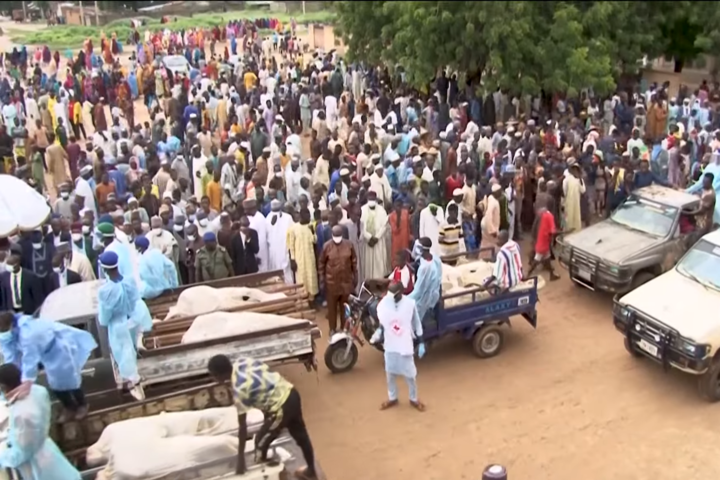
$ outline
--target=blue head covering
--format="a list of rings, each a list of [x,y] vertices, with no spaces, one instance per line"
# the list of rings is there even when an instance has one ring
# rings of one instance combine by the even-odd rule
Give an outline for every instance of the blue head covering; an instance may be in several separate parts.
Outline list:
[[[136,238],[134,242],[136,246],[137,247],[141,248],[146,249],[149,247],[149,241],[146,236],[140,236]]]
[[[102,266],[106,268],[118,268],[118,260],[119,262],[118,256],[115,252],[111,251],[105,251],[100,255],[99,259]]]
[[[216,242],[217,240],[215,233],[211,232],[205,232],[203,236],[203,241],[206,242]]]
[[[108,214],[104,214],[100,216],[97,222],[98,225],[103,223],[107,223],[114,224],[112,216]]]

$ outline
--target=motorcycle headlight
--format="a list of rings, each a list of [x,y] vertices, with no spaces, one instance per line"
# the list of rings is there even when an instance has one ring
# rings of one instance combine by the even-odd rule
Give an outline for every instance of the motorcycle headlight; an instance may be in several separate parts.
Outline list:
[[[350,318],[352,315],[352,310],[349,304],[348,303],[344,303],[343,305],[344,313],[344,318]]]

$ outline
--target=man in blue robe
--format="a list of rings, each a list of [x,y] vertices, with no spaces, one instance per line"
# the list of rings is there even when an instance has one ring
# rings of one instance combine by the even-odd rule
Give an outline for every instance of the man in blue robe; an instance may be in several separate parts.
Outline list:
[[[44,387],[23,381],[23,373],[15,364],[7,363],[0,366],[0,390],[7,401],[9,412],[9,427],[7,433],[7,448],[0,450],[0,469],[13,469],[24,480],[81,480],[81,475],[70,463],[49,436],[51,421],[51,405],[49,393]]]
[[[119,257],[114,251],[105,251],[99,258],[100,264],[104,272],[105,282],[98,288],[98,323],[107,328],[109,343],[113,360],[117,369],[117,379],[120,384],[128,386],[132,395],[139,400],[144,399],[144,392],[140,384],[141,379],[138,372],[135,330],[138,325],[132,320],[138,301],[142,301],[136,284],[131,278],[123,276],[119,270]]]
[[[63,420],[71,413],[77,418],[83,418],[87,413],[87,404],[81,388],[82,377],[81,372],[92,352],[98,345],[90,333],[64,324],[12,313],[8,311],[0,312],[0,347],[5,363],[14,363],[21,369],[23,381],[35,382],[39,371],[39,364],[43,365],[48,385],[65,409],[58,420]]]
[[[144,236],[137,237],[134,243],[136,248],[140,255],[139,269],[140,277],[140,293],[142,298],[147,299],[152,299],[161,295],[164,291],[176,288],[178,287],[178,274],[173,262],[168,259],[160,250],[149,248],[149,240]]]
[[[408,296],[416,302],[416,307],[419,318],[423,321],[428,312],[432,310],[438,302],[440,297],[442,281],[442,265],[439,257],[431,254],[432,241],[427,237],[423,237],[419,241],[422,250],[417,271],[415,285],[412,292]]]

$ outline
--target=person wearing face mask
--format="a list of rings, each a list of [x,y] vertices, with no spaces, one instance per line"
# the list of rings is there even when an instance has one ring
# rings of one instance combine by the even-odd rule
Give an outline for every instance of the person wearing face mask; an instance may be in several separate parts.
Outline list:
[[[66,218],[71,218],[72,214],[71,205],[75,203],[74,195],[71,194],[71,184],[67,182],[59,185],[59,198],[55,202],[53,206],[53,213]]]
[[[435,307],[440,297],[442,277],[442,264],[439,256],[432,253],[432,242],[427,236],[419,239],[418,243],[420,247],[420,256],[418,262],[415,284],[412,291],[408,296],[415,301],[416,310],[422,322],[425,318],[427,313],[432,311]]]
[[[18,245],[12,245],[8,256],[5,260],[7,271],[0,273],[0,310],[5,310],[32,315],[41,305],[45,297],[43,282],[34,272],[21,266],[22,248]]]
[[[365,241],[363,248],[363,270],[365,278],[383,278],[387,276],[390,271],[388,253],[388,244],[386,236],[389,232],[388,225],[388,216],[384,208],[378,204],[378,198],[377,193],[373,190],[368,191],[368,203],[361,208],[361,229],[363,237]]]
[[[320,283],[319,288],[325,292],[327,306],[330,335],[337,331],[338,313],[341,318],[341,328],[345,322],[343,305],[353,291],[358,278],[357,259],[357,253],[351,242],[343,238],[343,233],[341,225],[337,225],[332,228],[332,240],[324,245],[318,260],[318,275]]]
[[[211,231],[214,233],[216,233],[213,227],[210,223],[205,212],[201,210],[199,210],[196,215],[196,222],[198,230],[198,234],[201,238],[206,232]]]
[[[268,267],[270,271],[277,270],[283,270],[286,284],[295,284],[293,271],[290,266],[290,262],[287,245],[287,239],[288,231],[293,223],[292,216],[282,212],[282,202],[276,199],[271,202],[271,211],[266,219],[266,228],[268,236],[268,241],[269,263]]]
[[[204,246],[198,250],[195,259],[195,282],[197,283],[226,278],[234,276],[232,261],[226,249],[218,245],[216,235],[211,232],[206,232],[203,236]]]
[[[83,222],[76,222],[72,224],[70,228],[71,232],[72,245],[73,249],[78,250],[84,254],[90,263],[94,276],[96,276],[97,268],[97,262],[98,250],[94,249],[95,238],[90,220],[83,219]]]
[[[196,283],[194,263],[198,252],[203,246],[202,236],[198,236],[197,224],[188,224],[185,228],[182,240],[178,241],[182,248],[181,253],[181,258],[178,270],[181,274],[181,278],[185,284],[191,284]]]
[[[179,259],[179,246],[172,233],[163,228],[163,223],[160,217],[153,217],[151,220],[151,230],[148,236],[151,247],[158,250],[174,263],[177,263]],[[183,226],[180,224],[180,231],[182,231]]]
[[[315,238],[310,227],[310,211],[306,208],[299,211],[299,223],[292,224],[288,230],[287,235],[287,245],[290,261],[290,267],[294,273],[296,282],[301,284],[305,287],[310,299],[319,293],[314,247]]]
[[[157,249],[151,249],[149,239],[145,236],[141,236],[136,238],[134,243],[140,257],[139,263],[140,283],[140,294],[143,299],[152,299],[157,297],[167,290],[173,289],[178,287],[178,273],[174,264]]]
[[[144,392],[140,383],[141,379],[137,367],[137,353],[136,348],[137,338],[134,331],[137,326],[132,320],[138,302],[143,303],[136,283],[130,276],[123,276],[120,272],[120,260],[116,252],[106,250],[99,258],[105,280],[98,289],[98,323],[102,326],[107,328],[108,337],[111,353],[117,369],[117,375],[135,398],[139,400],[144,399]]]
[[[138,200],[134,197],[130,197],[127,201],[127,208],[124,214],[124,217],[126,221],[130,222],[133,214],[136,213],[139,215],[141,223],[145,224],[149,224],[149,217],[147,212],[145,208],[139,206]]]
[[[398,397],[397,376],[404,377],[408,385],[410,405],[421,412],[427,407],[418,399],[417,382],[417,371],[414,361],[414,341],[419,339],[418,355],[421,359],[425,353],[425,346],[422,342],[423,329],[421,321],[416,308],[416,302],[408,296],[403,295],[403,285],[399,282],[392,282],[388,289],[388,294],[381,299],[377,307],[377,315],[380,326],[369,342],[374,343],[383,342],[388,391],[388,399],[381,404],[381,411],[397,406],[399,402]]]
[[[244,216],[240,219],[239,223],[232,224],[231,229],[230,247],[228,250],[231,256],[235,275],[244,275],[258,272],[258,267],[256,257],[259,251],[257,232],[250,228],[248,218]]]
[[[53,291],[71,284],[79,283],[83,280],[78,273],[67,268],[66,263],[66,252],[69,252],[69,245],[65,245],[66,249],[58,249],[52,260],[53,269],[53,273],[50,274],[50,280],[49,278],[51,292]]]
[[[96,279],[95,273],[92,264],[82,248],[75,246],[71,233],[63,232],[60,237],[61,241],[56,250],[56,253],[61,253],[65,266],[79,275],[82,281],[91,281]]]
[[[44,290],[46,293],[49,286],[46,282],[49,275],[52,271],[52,267],[51,263],[55,248],[53,241],[45,241],[42,230],[35,230],[19,242],[22,247],[21,265],[26,270],[31,270],[40,280]]]

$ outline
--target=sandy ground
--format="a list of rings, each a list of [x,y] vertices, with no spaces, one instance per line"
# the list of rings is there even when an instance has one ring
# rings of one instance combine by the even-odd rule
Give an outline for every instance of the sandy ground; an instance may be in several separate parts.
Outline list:
[[[507,332],[504,352],[492,360],[478,360],[472,355],[469,343],[459,338],[448,338],[434,345],[418,363],[420,396],[430,409],[422,414],[408,407],[406,387],[400,382],[402,406],[382,413],[377,409],[386,396],[382,354],[370,347],[363,347],[355,371],[334,377],[321,363],[326,339],[319,340],[320,373],[307,374],[300,366],[282,367],[283,372],[298,388],[303,396],[304,410],[318,458],[330,480],[361,480],[373,478],[400,480],[477,480],[488,463],[506,464],[512,479],[555,480],[628,480],[692,478],[701,479],[716,478],[720,473],[720,457],[715,456],[720,434],[713,423],[720,420],[720,408],[699,399],[693,378],[673,372],[666,374],[650,361],[631,358],[624,349],[622,337],[612,328],[611,298],[573,286],[564,271],[562,280],[548,285],[541,293],[538,330],[534,331],[524,320],[518,318]],[[7,48],[8,37],[0,37],[0,48]],[[146,115],[144,106],[135,115]],[[317,320],[326,329],[324,318]]]

